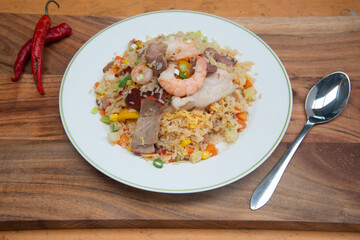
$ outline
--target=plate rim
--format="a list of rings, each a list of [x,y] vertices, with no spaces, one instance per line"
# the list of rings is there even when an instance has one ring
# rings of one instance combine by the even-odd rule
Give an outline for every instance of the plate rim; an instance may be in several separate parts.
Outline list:
[[[288,127],[291,118],[293,103],[293,97],[290,79],[284,66],[279,58],[273,50],[257,35],[243,26],[228,19],[215,15],[203,12],[187,10],[161,10],[135,15],[116,22],[99,31],[82,45],[71,59],[63,75],[59,92],[59,108],[61,121],[67,135],[71,143],[84,159],[100,172],[117,181],[132,187],[153,192],[166,193],[176,193],[180,194],[185,193],[193,193],[213,190],[228,185],[244,177],[249,174],[257,168],[264,162],[265,162],[277,147],[281,141]],[[133,19],[149,15],[167,13],[173,13],[171,12],[196,14],[214,18],[224,21],[242,29],[251,35],[266,47],[266,48],[276,60],[279,65],[286,80],[288,91],[288,99],[289,101],[285,123],[279,135],[274,143],[273,143],[271,148],[254,164],[250,168],[238,175],[220,183],[210,185],[205,187],[185,189],[174,189],[158,188],[134,183],[114,175],[101,167],[94,161],[80,148],[71,134],[66,123],[62,102],[63,100],[63,93],[66,77],[74,61],[81,51],[92,41],[98,36],[107,30],[117,25]]]

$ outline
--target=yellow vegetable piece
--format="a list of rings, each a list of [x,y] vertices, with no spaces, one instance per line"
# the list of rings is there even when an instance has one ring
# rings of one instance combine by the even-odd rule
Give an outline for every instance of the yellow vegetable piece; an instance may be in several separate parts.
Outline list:
[[[142,48],[144,44],[143,43],[142,41],[137,41],[136,44],[139,48]]]
[[[191,142],[191,140],[187,139],[185,141],[184,139],[181,143],[182,148],[183,147],[187,147]]]
[[[209,158],[210,154],[208,151],[202,151],[201,153],[201,157],[202,159],[206,159]]]
[[[146,154],[141,156],[145,157],[152,157],[154,155],[152,154]]]
[[[115,121],[117,120],[118,116],[119,115],[115,113],[115,114],[110,115],[109,117],[110,121],[114,122]]]
[[[190,126],[189,124],[190,128],[194,128],[198,125],[194,124],[190,124]]]
[[[123,64],[125,64],[129,63],[129,59],[125,59],[123,62]]]
[[[128,120],[129,119],[137,119],[139,118],[139,114],[138,112],[134,110],[135,111],[133,111],[129,109],[126,108],[122,109],[119,113],[117,117],[117,119],[119,122]]]

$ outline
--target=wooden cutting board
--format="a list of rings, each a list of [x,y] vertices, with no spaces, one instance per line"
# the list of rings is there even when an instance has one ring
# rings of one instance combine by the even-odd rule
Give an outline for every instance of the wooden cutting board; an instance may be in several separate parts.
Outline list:
[[[73,28],[73,34],[68,38],[47,46],[44,53],[44,86],[47,93],[42,97],[36,90],[28,63],[19,82],[14,83],[10,81],[14,61],[21,46],[31,37],[39,15],[0,14],[0,217],[0,230],[20,229],[75,228],[163,227],[168,228],[236,228],[360,231],[360,36],[360,17],[282,18],[235,18],[231,19],[259,35],[277,54],[285,65],[291,80],[294,102],[290,125],[280,145],[266,162],[252,173],[241,180],[219,189],[195,194],[161,194],[136,189],[115,181],[100,173],[83,159],[68,140],[60,120],[58,104],[58,94],[62,76],[73,55],[94,33],[123,18],[80,16],[52,16],[53,26],[65,21]],[[283,154],[300,131],[306,121],[304,103],[308,90],[324,76],[335,71],[344,71],[351,77],[352,89],[349,105],[338,118],[326,124],[315,126],[307,136],[295,155],[274,195],[267,205],[258,211],[249,210],[249,201],[253,190]]]

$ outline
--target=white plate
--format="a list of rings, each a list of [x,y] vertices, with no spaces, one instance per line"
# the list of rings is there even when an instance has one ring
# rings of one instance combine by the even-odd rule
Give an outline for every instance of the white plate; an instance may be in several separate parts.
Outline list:
[[[280,60],[267,44],[252,32],[237,24],[226,19],[204,13],[185,11],[158,11],[135,16],[113,24],[98,33],[85,43],[74,56],[69,64],[63,77],[59,95],[59,103],[62,122],[69,139],[81,155],[92,165],[106,175],[122,183],[138,188],[151,191],[169,193],[190,193],[214,189],[231,183],[247,175],[263,163],[275,149],[281,140],[287,128],[290,119],[292,108],[292,92],[290,82],[285,69]],[[223,47],[228,46],[239,50],[242,54],[238,61],[253,61],[255,65],[252,72],[257,73],[255,87],[261,96],[250,110],[248,126],[242,133],[238,141],[225,150],[221,151],[219,155],[198,163],[166,164],[162,169],[158,169],[148,162],[117,146],[112,146],[107,140],[108,126],[99,121],[99,114],[94,115],[89,112],[95,105],[94,93],[89,93],[95,82],[101,80],[103,67],[111,60],[115,53],[122,54],[131,38],[144,40],[147,35],[154,37],[160,34],[168,34],[180,31],[184,32],[201,30],[208,39],[214,39]]]

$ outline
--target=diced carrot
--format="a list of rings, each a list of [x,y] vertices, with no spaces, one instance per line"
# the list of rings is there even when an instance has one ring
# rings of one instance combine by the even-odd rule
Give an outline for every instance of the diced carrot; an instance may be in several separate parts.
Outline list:
[[[237,113],[236,116],[237,118],[243,121],[247,121],[248,117],[248,113],[246,112],[239,112],[241,113]]]
[[[118,141],[118,145],[123,146],[128,146],[129,144],[129,139],[127,135],[126,134],[122,134],[120,137],[120,140]]]
[[[176,159],[172,158],[167,162],[169,163],[171,163]]]
[[[244,86],[245,89],[252,87],[253,87],[253,85],[251,81],[247,78],[245,83]]]
[[[240,119],[237,120],[237,121],[240,126],[239,130],[240,130],[244,129],[247,125],[246,122]]]
[[[97,88],[100,83],[98,82],[95,83],[95,88]]]
[[[188,154],[190,155],[194,152],[194,148],[190,147],[188,149]]]
[[[169,152],[166,152],[162,155],[167,156],[169,156],[173,154]]]
[[[118,72],[120,68],[117,66],[115,65],[111,68],[114,74],[118,73]]]
[[[119,60],[121,63],[123,60],[123,58],[119,56],[116,56],[115,59],[117,62]]]
[[[101,116],[104,116],[105,114],[105,110],[101,109],[100,108],[99,112]]]
[[[236,110],[240,111],[242,110],[238,107],[234,107]]]
[[[206,147],[206,152],[207,150],[210,154],[210,156],[215,156],[219,153],[218,152],[214,144],[211,144]]]
[[[214,149],[216,148],[214,144],[210,144],[206,147],[206,151],[210,152]]]

